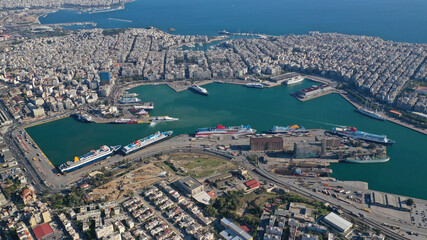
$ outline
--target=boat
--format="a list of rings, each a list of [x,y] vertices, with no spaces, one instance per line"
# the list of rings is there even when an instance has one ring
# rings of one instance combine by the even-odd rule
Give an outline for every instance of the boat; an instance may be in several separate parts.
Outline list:
[[[197,93],[204,95],[209,95],[208,91],[206,89],[196,85],[194,85],[189,88],[189,89]]]
[[[128,145],[121,148],[121,152],[125,155],[127,155],[136,151],[140,150],[145,147],[152,144],[164,139],[172,135],[174,131],[167,131],[165,132],[156,132],[156,133],[144,138],[138,140]]]
[[[380,112],[370,110],[365,108],[358,108],[358,110],[357,111],[363,114],[373,118],[376,119],[384,121],[386,121],[386,119],[383,114],[379,113]]]
[[[146,103],[142,105],[137,105],[132,107],[129,111],[135,113],[133,112],[137,112],[141,110],[142,109],[147,111],[149,110],[153,110],[154,108],[154,104],[150,102],[151,103]]]
[[[345,159],[344,161],[350,163],[381,163],[388,162],[390,159],[390,157],[376,157],[365,156],[361,157],[350,157]]]
[[[179,118],[175,118],[167,116],[157,116],[159,117],[154,117],[151,121],[152,123],[165,122],[175,121],[179,120]]]
[[[111,122],[109,123],[116,124],[133,124],[138,123],[138,121],[134,119],[126,119],[122,118]]]
[[[303,81],[304,79],[304,77],[299,75],[294,77],[293,77],[285,82],[287,83],[285,84],[289,85],[299,83]]]
[[[338,135],[345,136],[350,138],[363,140],[382,144],[390,145],[395,143],[396,142],[392,140],[387,138],[387,136],[383,135],[378,135],[364,132],[360,131],[353,127],[345,127],[343,128],[339,127],[335,127],[337,128],[333,128],[331,132]]]
[[[77,120],[81,122],[90,123],[94,122],[92,117],[89,115],[87,114],[77,113],[73,115]]]
[[[197,129],[196,133],[195,134],[196,136],[211,135],[222,135],[227,134],[236,135],[240,135],[255,134],[256,130],[251,128],[249,125],[243,126],[244,125],[238,126],[224,127],[224,126],[220,124],[215,127],[207,128],[203,128]]]
[[[121,148],[121,145],[113,146],[108,147],[110,146],[103,145],[100,149],[96,150],[91,150],[90,152],[83,155],[79,157],[75,156],[74,161],[69,161],[59,166],[59,170],[63,173],[70,172],[95,162],[106,158],[112,155]]]
[[[138,98],[134,97],[125,97],[121,99],[120,98],[119,103],[124,104],[128,104],[139,103],[142,101]]]
[[[260,83],[248,83],[247,82],[246,87],[251,88],[259,88],[261,89],[265,87]]]
[[[136,115],[141,115],[148,116],[148,112],[144,109],[141,109],[134,114]]]
[[[303,127],[301,126],[295,125],[291,125],[293,126],[285,126],[287,127],[279,126],[273,126],[273,128],[269,130],[269,133],[285,133],[283,134],[290,133],[308,133],[309,131]]]

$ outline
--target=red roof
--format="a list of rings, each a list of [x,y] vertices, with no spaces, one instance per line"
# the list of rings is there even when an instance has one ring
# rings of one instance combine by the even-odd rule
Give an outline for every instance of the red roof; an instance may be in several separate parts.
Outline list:
[[[215,194],[213,191],[208,191],[210,192],[207,192],[210,197],[214,200],[216,199]]]
[[[48,223],[44,223],[34,228],[33,227],[33,231],[37,239],[42,239],[44,237],[53,233],[53,229],[51,227]]]
[[[260,185],[256,179],[251,180],[244,183],[248,188],[253,189],[259,187]]]
[[[240,226],[241,229],[248,233],[250,230],[246,225],[244,225]]]

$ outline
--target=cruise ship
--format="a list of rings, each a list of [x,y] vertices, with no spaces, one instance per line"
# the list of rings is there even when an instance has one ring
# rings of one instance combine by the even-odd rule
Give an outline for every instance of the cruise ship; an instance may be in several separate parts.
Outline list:
[[[285,133],[283,134],[292,133],[308,133],[309,131],[303,127],[301,126],[295,125],[291,125],[293,126],[285,126],[287,127],[279,126],[273,126],[273,128],[269,130],[269,133]]]
[[[304,79],[304,77],[299,75],[294,77],[293,77],[285,82],[287,83],[285,84],[289,85],[298,83],[303,81]]]
[[[358,108],[358,112],[359,112],[370,117],[374,118],[379,120],[386,121],[386,118],[380,113],[376,111],[374,111],[364,108]]]
[[[110,146],[103,145],[100,149],[96,150],[92,150],[88,153],[85,154],[79,157],[75,157],[73,161],[69,161],[59,166],[59,170],[63,173],[70,172],[100,160],[106,158],[110,156],[120,149],[121,147],[120,145],[116,146]]]
[[[388,162],[390,159],[390,157],[376,157],[364,156],[362,157],[350,157],[345,159],[344,161],[350,163],[363,163],[361,164],[368,163],[381,163]]]
[[[196,85],[194,85],[189,88],[189,89],[197,93],[204,95],[209,95],[208,91],[206,89]]]
[[[377,143],[390,145],[395,143],[396,142],[392,140],[387,138],[387,136],[383,135],[378,135],[364,132],[360,131],[353,127],[349,127],[341,128],[337,127],[332,129],[332,133],[337,134],[342,136],[346,136],[354,139],[358,139],[368,141],[375,142]]]
[[[142,139],[140,139],[128,145],[121,148],[121,152],[125,155],[127,155],[134,152],[139,150],[147,146],[157,142],[166,138],[172,135],[174,131],[167,131],[165,132],[156,132],[156,133]]]
[[[139,103],[142,101],[138,98],[134,97],[125,97],[121,99],[120,98],[119,103],[124,104],[128,104]]]
[[[257,88],[261,89],[265,87],[260,83],[248,83],[247,82],[246,87],[251,88]]]
[[[81,122],[90,123],[94,122],[92,117],[87,114],[77,113],[73,115],[77,120]]]
[[[217,125],[216,127],[208,128],[201,128],[197,130],[195,134],[196,136],[211,135],[220,135],[227,134],[236,135],[240,135],[255,134],[256,130],[251,128],[249,125],[245,126],[241,125],[242,126],[237,126],[225,127],[221,125]]]

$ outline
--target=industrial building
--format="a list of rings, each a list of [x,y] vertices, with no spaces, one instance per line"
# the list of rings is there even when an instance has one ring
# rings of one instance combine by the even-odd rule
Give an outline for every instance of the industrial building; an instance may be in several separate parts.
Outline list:
[[[325,94],[333,90],[333,89],[330,85],[326,84],[320,84],[322,85],[317,85],[307,88],[301,90],[296,93],[297,96],[304,99],[305,98],[310,98],[324,94]]]
[[[402,197],[389,194],[385,194],[378,192],[372,192],[371,197],[371,204],[374,205],[385,207],[393,208],[398,210],[409,211],[410,211],[410,208],[406,205],[405,200],[404,200],[400,198]]]
[[[321,147],[315,144],[310,143],[306,142],[298,142],[294,143],[294,154],[295,158],[316,158],[320,157]]]
[[[250,140],[251,151],[282,151],[283,149],[283,138],[281,137],[252,137]]]
[[[350,230],[353,225],[352,223],[343,218],[332,212],[331,212],[323,218],[323,221],[328,225],[339,231],[345,233],[343,234],[347,234]]]
[[[193,196],[199,193],[204,191],[204,185],[194,178],[190,176],[189,176],[175,182],[175,185],[185,193],[186,195]]]

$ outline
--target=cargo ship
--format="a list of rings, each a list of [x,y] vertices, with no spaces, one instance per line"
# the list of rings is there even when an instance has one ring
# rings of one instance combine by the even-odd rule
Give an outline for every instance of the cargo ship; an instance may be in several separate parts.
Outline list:
[[[381,163],[388,162],[390,159],[390,157],[376,157],[364,156],[362,157],[350,157],[345,159],[344,161],[350,163],[370,163]]]
[[[134,119],[126,119],[122,118],[111,122],[109,123],[116,124],[133,124],[138,123],[138,121]]]
[[[128,104],[139,103],[142,101],[138,98],[134,97],[125,97],[121,99],[120,98],[119,103],[124,104]]]
[[[291,125],[293,126],[285,126],[287,127],[279,126],[273,126],[273,128],[269,130],[269,133],[285,133],[283,134],[290,133],[308,133],[309,131],[303,127],[301,126],[295,125]]]
[[[383,144],[390,145],[395,143],[396,142],[392,140],[387,138],[387,136],[383,135],[378,135],[364,132],[360,131],[353,127],[347,127],[341,128],[337,127],[332,129],[332,133],[351,138],[356,139],[358,139]]]
[[[251,88],[257,88],[261,89],[265,87],[260,83],[248,83],[247,82],[246,87]]]
[[[386,119],[383,114],[379,113],[380,112],[370,110],[365,108],[358,108],[358,110],[357,111],[372,118],[384,121],[386,121]]]
[[[128,145],[121,148],[121,152],[125,155],[127,155],[134,152],[142,149],[142,148],[157,142],[166,138],[172,135],[174,131],[167,131],[165,132],[156,132],[156,133],[142,139],[140,139]]]
[[[285,84],[289,85],[299,83],[303,81],[304,79],[305,78],[299,75],[294,77],[293,77],[285,82],[287,83]]]
[[[197,93],[204,95],[209,95],[208,91],[206,89],[196,85],[194,85],[189,88],[189,89]]]
[[[77,119],[77,120],[81,122],[90,123],[94,122],[92,117],[87,114],[77,113],[72,115]]]
[[[88,153],[85,154],[79,157],[75,156],[74,161],[69,161],[59,166],[59,170],[63,173],[70,172],[100,160],[108,157],[112,155],[122,147],[120,145],[116,146],[110,146],[103,145],[100,149],[96,150],[92,150]]]
[[[167,116],[157,116],[159,117],[154,117],[151,121],[152,123],[165,122],[175,121],[179,120],[179,118],[175,118]]]
[[[240,135],[255,134],[256,130],[251,128],[249,125],[245,126],[241,125],[242,126],[237,126],[225,127],[221,125],[217,125],[216,127],[208,128],[203,128],[197,129],[196,133],[195,134],[196,136],[211,135],[223,135],[227,134],[236,135]]]

